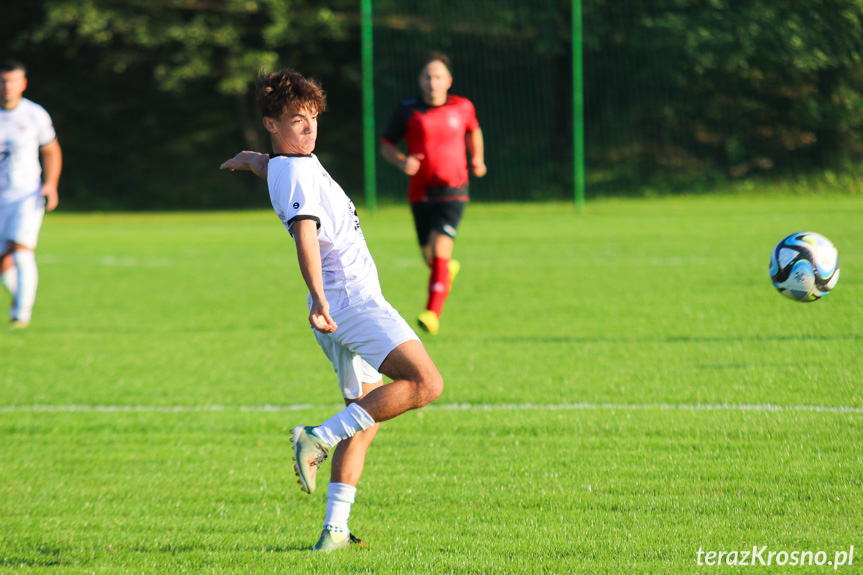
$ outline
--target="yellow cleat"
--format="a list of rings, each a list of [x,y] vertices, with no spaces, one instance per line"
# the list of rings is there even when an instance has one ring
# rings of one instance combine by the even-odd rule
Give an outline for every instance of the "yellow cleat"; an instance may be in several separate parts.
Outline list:
[[[432,335],[437,335],[439,328],[439,318],[432,310],[427,310],[418,315],[418,324],[424,331]]]
[[[457,260],[451,259],[448,263],[448,276],[447,291],[448,293],[451,289],[453,281],[460,270],[460,264]]]

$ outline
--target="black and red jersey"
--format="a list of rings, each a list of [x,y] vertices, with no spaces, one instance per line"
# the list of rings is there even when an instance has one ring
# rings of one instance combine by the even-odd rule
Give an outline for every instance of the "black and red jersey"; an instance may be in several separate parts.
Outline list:
[[[431,190],[451,189],[449,197],[436,197],[432,199],[450,199],[467,200],[468,167],[465,135],[479,127],[474,107],[468,99],[453,95],[448,95],[446,102],[439,106],[428,105],[420,97],[402,101],[380,140],[395,146],[404,138],[409,155],[424,154],[419,171],[410,178],[408,201],[412,203],[428,200]]]

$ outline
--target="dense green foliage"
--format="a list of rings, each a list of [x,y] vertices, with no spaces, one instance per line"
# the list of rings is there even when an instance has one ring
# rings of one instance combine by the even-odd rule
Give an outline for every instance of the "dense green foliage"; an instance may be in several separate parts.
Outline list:
[[[615,2],[585,1],[587,114],[595,123],[588,122],[588,143],[593,142],[596,162],[609,165],[633,164],[635,178],[658,173],[669,175],[708,171],[740,177],[753,172],[788,171],[798,167],[835,167],[863,152],[863,4],[860,0],[774,1],[680,0],[629,3],[624,11]]]
[[[853,568],[754,568],[753,573],[859,573],[863,508],[863,346],[863,228],[863,196],[761,195],[758,190],[724,197],[592,201],[578,218],[569,204],[474,205],[467,211],[457,251],[463,265],[446,308],[440,335],[425,342],[446,380],[444,395],[429,408],[386,422],[372,448],[350,524],[371,546],[360,552],[319,557],[309,553],[323,517],[324,497],[300,494],[291,471],[288,432],[293,425],[320,421],[340,405],[334,375],[308,329],[304,287],[289,237],[272,213],[50,215],[43,232],[40,256],[42,279],[34,322],[27,331],[0,331],[0,572],[56,575],[217,573],[534,574],[657,573],[675,575],[720,571],[696,565],[697,550],[741,550],[766,545],[770,551],[857,551]],[[816,229],[839,247],[843,275],[833,293],[817,303],[797,304],[777,294],[767,276],[769,252],[777,240],[798,229]],[[426,272],[417,252],[408,210],[390,206],[361,219],[388,298],[408,318],[423,308]]]
[[[344,187],[360,192],[362,181],[358,0],[227,0],[218,2],[73,0],[35,0],[9,4],[0,20],[0,53],[17,55],[31,66],[30,96],[52,112],[68,157],[62,187],[66,205],[84,208],[142,208],[260,206],[265,202],[254,183],[239,187],[214,169],[223,159],[241,148],[267,146],[249,90],[257,70],[291,65],[322,80],[332,103],[322,122],[317,152]],[[648,187],[693,189],[707,181],[780,176],[793,172],[846,169],[863,155],[863,0],[750,0],[663,0],[620,3],[609,0],[583,0],[585,106],[589,196],[626,194]],[[456,66],[456,89],[477,101],[480,120],[488,136],[489,177],[476,185],[479,199],[570,197],[571,175],[570,0],[525,3],[380,0],[375,3],[378,134],[396,99],[412,95],[417,55],[438,47],[451,52]],[[401,198],[405,180],[382,164],[378,169],[383,196]]]
[[[188,2],[184,0],[123,2],[64,0],[48,0],[33,2],[17,2],[5,8],[0,24],[0,52],[17,56],[30,66],[30,87],[26,95],[45,106],[54,118],[67,159],[61,193],[69,205],[93,208],[188,208],[266,205],[266,198],[251,180],[229,182],[217,169],[220,163],[241,149],[268,149],[250,90],[257,72],[291,65],[326,79],[333,111],[328,117],[336,145],[328,151],[325,145],[318,151],[336,177],[350,181],[362,167],[335,163],[335,155],[352,149],[359,156],[359,103],[355,98],[359,80],[355,65],[356,16],[351,2],[330,2],[326,8],[311,0],[280,0],[216,2]]]

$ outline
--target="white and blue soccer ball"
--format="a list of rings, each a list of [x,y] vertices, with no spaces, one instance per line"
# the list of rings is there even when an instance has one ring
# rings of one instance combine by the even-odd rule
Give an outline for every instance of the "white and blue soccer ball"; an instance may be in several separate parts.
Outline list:
[[[773,284],[782,295],[799,302],[811,302],[822,298],[834,288],[840,276],[838,252],[832,242],[822,235],[812,232],[800,232],[790,235],[779,242],[773,250],[770,259],[770,274]]]

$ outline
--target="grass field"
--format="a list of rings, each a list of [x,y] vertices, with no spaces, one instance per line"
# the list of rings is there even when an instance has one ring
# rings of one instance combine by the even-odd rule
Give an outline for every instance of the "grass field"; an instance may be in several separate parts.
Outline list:
[[[308,330],[304,290],[290,238],[271,212],[134,215],[50,215],[39,248],[41,286],[33,325],[27,331],[0,331],[0,572],[53,574],[308,573],[429,574],[722,573],[828,573],[853,544],[858,554],[835,572],[863,572],[863,196],[737,196],[592,202],[580,216],[568,205],[471,205],[466,215],[456,251],[463,267],[446,308],[440,335],[425,342],[447,381],[444,394],[434,405],[384,424],[369,458],[350,524],[370,548],[323,556],[310,554],[324,514],[325,490],[309,498],[298,490],[290,467],[289,428],[320,422],[341,404],[333,373]],[[786,234],[806,230],[820,231],[838,246],[843,272],[835,292],[816,304],[795,304],[772,289],[767,272],[770,249]],[[362,218],[388,299],[410,320],[422,309],[426,279],[406,207],[392,207]],[[731,552],[766,547],[765,552],[809,552],[825,565],[781,566],[782,554],[756,568],[698,565],[698,550]]]

